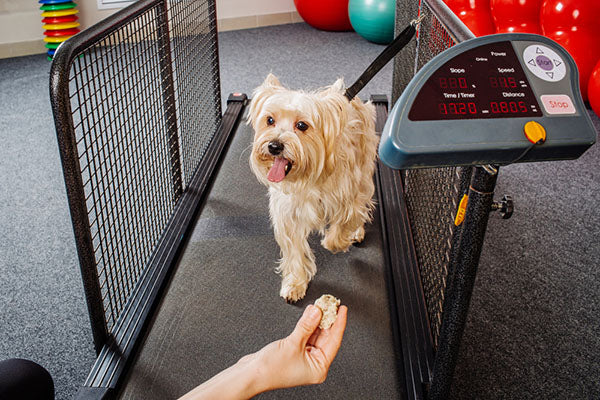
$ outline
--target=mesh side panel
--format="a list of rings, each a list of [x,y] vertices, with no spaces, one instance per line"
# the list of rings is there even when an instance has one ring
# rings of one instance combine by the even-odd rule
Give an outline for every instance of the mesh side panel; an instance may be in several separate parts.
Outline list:
[[[174,0],[166,13],[162,1],[86,48],[74,59],[69,76],[69,91],[73,122],[97,269],[108,330],[112,328],[148,264],[175,209],[182,192],[203,156],[206,147],[220,121],[220,100],[216,100],[215,91],[219,91],[217,54],[215,32],[208,28],[216,17],[205,2]],[[177,64],[173,66],[170,59],[173,54],[177,55]],[[166,30],[167,22],[174,32]]]
[[[177,95],[177,120],[180,124],[184,182],[186,187],[196,167],[205,154],[206,149],[212,136],[205,134],[215,132],[220,121],[221,112],[220,105],[220,93],[216,31],[212,26],[216,21],[216,16],[207,1],[189,1],[171,0],[169,11],[169,18],[172,27],[171,34],[172,55],[174,70],[174,83]],[[206,101],[214,102],[216,106],[211,109],[206,109]]]
[[[437,169],[409,170],[404,172],[405,194],[417,256],[434,345],[437,348],[442,316],[444,298],[451,257],[454,220],[461,191],[461,174],[467,172],[460,168],[441,168]],[[454,44],[445,29],[430,11],[426,4],[422,4],[421,13],[424,17],[418,32],[418,44],[416,64],[418,70],[436,55]]]

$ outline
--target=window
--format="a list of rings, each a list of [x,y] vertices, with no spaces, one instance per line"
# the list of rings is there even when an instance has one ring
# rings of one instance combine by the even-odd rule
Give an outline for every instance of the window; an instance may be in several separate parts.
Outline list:
[[[133,3],[136,0],[97,0],[98,2],[98,9],[99,9],[122,8]]]

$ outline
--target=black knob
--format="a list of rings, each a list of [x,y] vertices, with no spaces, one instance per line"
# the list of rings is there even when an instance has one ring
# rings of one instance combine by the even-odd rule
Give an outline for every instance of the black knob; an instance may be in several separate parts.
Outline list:
[[[268,149],[271,155],[279,155],[282,151],[283,153],[284,146],[281,142],[277,141],[270,141],[268,145]]]
[[[514,202],[511,195],[504,195],[501,201],[494,201],[492,204],[491,211],[499,211],[502,218],[505,219],[509,219],[512,215],[514,211]]]

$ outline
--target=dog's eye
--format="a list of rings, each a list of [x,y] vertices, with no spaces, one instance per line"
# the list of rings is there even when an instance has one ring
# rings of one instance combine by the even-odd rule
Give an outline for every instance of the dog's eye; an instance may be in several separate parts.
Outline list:
[[[267,125],[273,125],[275,123],[274,119],[270,116],[268,116],[267,119]]]
[[[308,124],[302,121],[298,121],[296,124],[296,128],[299,130],[304,132],[305,131],[309,128]]]

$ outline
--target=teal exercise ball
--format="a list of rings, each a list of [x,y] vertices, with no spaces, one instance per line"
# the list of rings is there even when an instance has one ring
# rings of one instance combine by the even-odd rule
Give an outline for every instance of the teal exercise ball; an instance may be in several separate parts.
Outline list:
[[[350,0],[348,6],[348,13],[351,25],[357,33],[367,40],[380,44],[389,44],[394,38],[395,6],[396,0]]]

